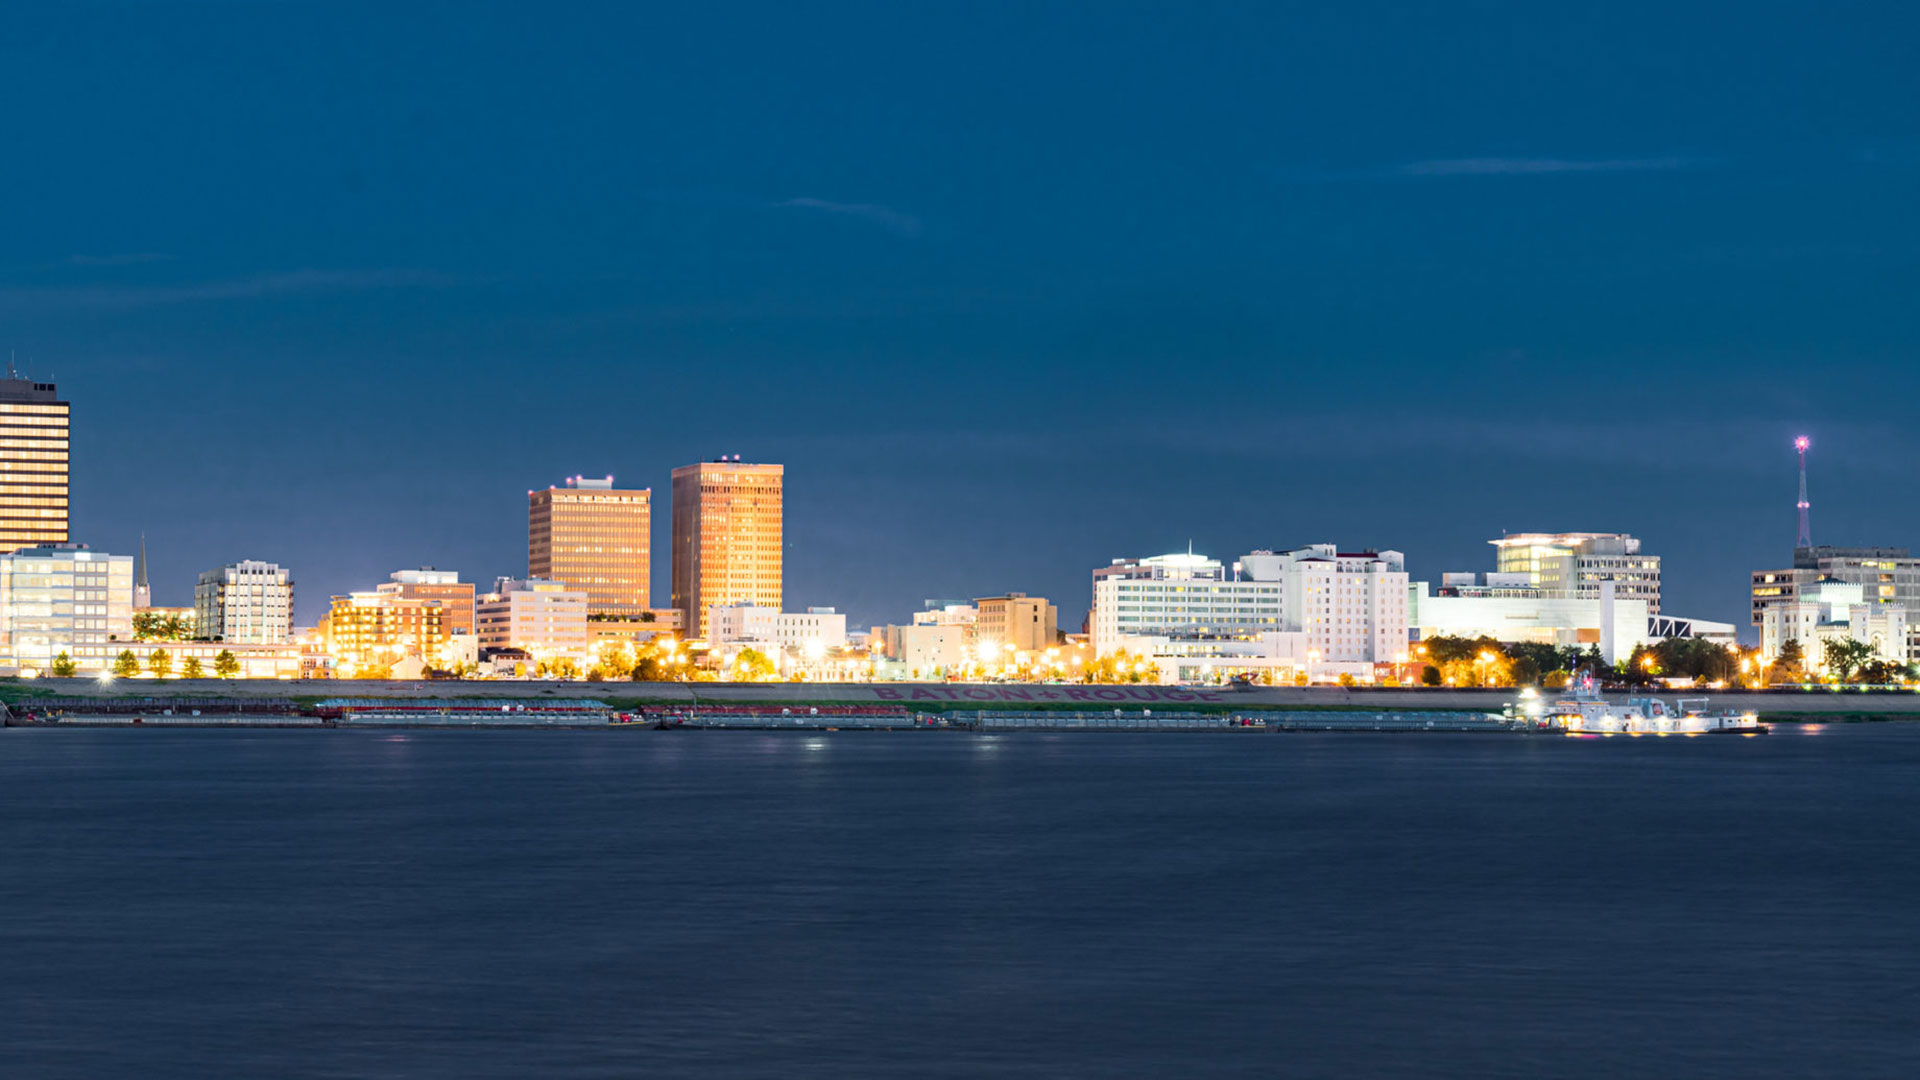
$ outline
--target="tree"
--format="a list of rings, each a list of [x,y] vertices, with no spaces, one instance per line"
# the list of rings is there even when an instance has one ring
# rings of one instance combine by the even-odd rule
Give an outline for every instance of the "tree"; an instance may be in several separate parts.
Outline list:
[[[165,649],[155,649],[149,656],[147,662],[148,669],[156,678],[164,679],[170,676],[172,668],[172,655]]]
[[[205,677],[203,665],[198,657],[188,657],[182,668],[182,677],[186,679],[200,679]]]
[[[600,681],[606,679],[624,677],[630,673],[637,663],[632,649],[622,642],[605,642],[600,645],[595,663],[589,671],[587,676],[590,681]]]
[[[118,677],[127,678],[138,674],[140,670],[140,661],[132,650],[127,649],[119,653],[112,666],[113,674]]]
[[[214,660],[214,672],[217,677],[230,680],[240,672],[240,665],[238,659],[230,650],[222,649],[216,656]]]
[[[1088,662],[1082,670],[1082,680],[1088,683],[1140,683],[1152,672],[1157,678],[1157,669],[1144,658],[1124,649],[1120,649]]]
[[[1871,643],[1850,638],[1829,639],[1824,642],[1824,668],[1841,681],[1848,681],[1857,670],[1876,658],[1877,650]]]
[[[49,673],[52,677],[63,678],[70,678],[75,676],[77,672],[77,665],[67,652],[62,651],[53,658],[50,665]]]
[[[777,667],[771,659],[757,649],[745,648],[736,656],[732,665],[734,678],[738,681],[769,681],[777,676]]]
[[[192,638],[193,629],[190,623],[179,615],[149,610],[136,612],[132,617],[135,642],[164,641],[183,641]]]
[[[1803,648],[1798,639],[1789,639],[1783,644],[1773,664],[1769,680],[1769,684],[1796,683],[1805,681],[1805,660]]]
[[[1434,665],[1428,664],[1423,667],[1420,680],[1423,685],[1431,687],[1441,686],[1443,682],[1443,675],[1440,669]]]
[[[1912,680],[1914,673],[1913,665],[1876,659],[1863,665],[1856,674],[1856,681],[1867,684],[1888,685],[1900,685]]]

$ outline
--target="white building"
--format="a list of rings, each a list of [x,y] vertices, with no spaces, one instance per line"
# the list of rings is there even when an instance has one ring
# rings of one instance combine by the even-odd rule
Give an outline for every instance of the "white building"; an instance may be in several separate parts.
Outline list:
[[[475,635],[478,649],[523,648],[539,660],[563,658],[585,663],[591,659],[591,640],[588,627],[587,592],[571,589],[564,583],[541,579],[501,579],[497,581],[493,592],[477,599],[475,610]]]
[[[290,571],[275,564],[256,560],[246,560],[201,573],[195,589],[195,632],[200,638],[244,644],[282,644],[292,640],[293,616],[293,586]]]
[[[1489,542],[1497,548],[1497,570],[1502,574],[1521,574],[1544,598],[1599,599],[1601,582],[1613,582],[1616,599],[1645,601],[1650,616],[1661,612],[1661,558],[1643,553],[1640,539],[1624,533],[1513,533]]]
[[[1153,658],[1165,681],[1186,681],[1262,671],[1325,681],[1347,674],[1371,682],[1381,665],[1404,662],[1408,638],[1407,583],[1403,556],[1397,551],[1340,552],[1334,545],[1320,544],[1282,552],[1255,550],[1233,565],[1232,574],[1217,560],[1190,553],[1117,561],[1093,574],[1092,646],[1098,656],[1124,649]]]
[[[0,555],[0,672],[17,673],[27,669],[45,673],[62,653],[74,661],[79,674],[96,675],[109,670],[115,657],[132,642],[134,557],[90,551],[83,545],[60,544],[31,547]]]
[[[1650,641],[1648,603],[1643,599],[1620,599],[1609,585],[1593,598],[1543,595],[1522,578],[1492,572],[1483,576],[1448,573],[1437,594],[1427,581],[1410,585],[1409,621],[1417,641],[1439,636],[1470,638],[1488,637],[1504,643],[1527,643],[1582,648],[1594,646],[1609,663]]]
[[[846,616],[829,607],[808,608],[805,612],[787,613],[775,608],[744,603],[711,606],[708,617],[708,641],[715,649],[736,646],[792,652],[796,655],[816,658],[825,652],[843,647],[847,642]]]
[[[1907,663],[1908,622],[1906,610],[1901,606],[1869,602],[1864,585],[1827,578],[1814,583],[1800,585],[1794,598],[1767,602],[1761,606],[1762,660],[1774,663],[1788,640],[1798,641],[1809,672],[1823,667],[1826,641],[1850,639],[1870,644],[1882,661]]]
[[[974,658],[970,627],[959,623],[890,625],[885,628],[885,654],[889,661],[889,674],[908,679],[927,679],[965,668]]]

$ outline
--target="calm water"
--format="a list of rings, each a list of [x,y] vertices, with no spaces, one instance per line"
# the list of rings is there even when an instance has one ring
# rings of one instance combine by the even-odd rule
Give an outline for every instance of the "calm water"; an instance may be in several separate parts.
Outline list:
[[[1584,741],[1486,736],[1026,736],[674,733],[0,731],[0,1077],[570,1077],[663,1076],[876,1077],[1607,1076],[1920,1075],[1920,725],[1860,725],[1742,739]]]

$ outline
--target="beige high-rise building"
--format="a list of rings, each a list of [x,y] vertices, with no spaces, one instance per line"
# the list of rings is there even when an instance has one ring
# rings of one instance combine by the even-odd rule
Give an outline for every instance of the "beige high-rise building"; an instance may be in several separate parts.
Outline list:
[[[529,492],[529,578],[560,582],[587,594],[589,614],[637,616],[650,608],[650,489],[614,489],[613,478],[591,479],[576,476],[566,480],[566,487]]]
[[[780,610],[783,596],[783,465],[741,463],[735,457],[676,468],[672,474],[671,501],[672,529],[671,570],[672,606],[682,611],[687,636],[706,639],[709,609],[715,605],[745,603]]]
[[[54,383],[17,378],[10,368],[0,382],[0,553],[45,544],[66,544],[69,539],[69,403],[60,400]]]

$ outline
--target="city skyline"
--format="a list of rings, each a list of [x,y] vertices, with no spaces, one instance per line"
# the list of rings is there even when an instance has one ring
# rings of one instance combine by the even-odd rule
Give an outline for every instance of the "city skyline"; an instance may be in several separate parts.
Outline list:
[[[61,7],[21,13],[0,84],[43,105],[14,118],[10,248],[0,267],[0,346],[75,402],[73,537],[118,552],[147,532],[157,602],[180,604],[194,574],[242,558],[293,567],[304,624],[319,600],[428,562],[480,580],[520,572],[519,495],[580,473],[664,491],[671,468],[725,453],[788,465],[785,586],[789,607],[831,603],[865,624],[896,619],[927,597],[1021,592],[1060,598],[1063,624],[1078,625],[1086,567],[1117,557],[1342,541],[1404,550],[1416,578],[1470,565],[1501,531],[1622,530],[1664,556],[1676,610],[1739,623],[1749,568],[1783,565],[1795,535],[1792,437],[1812,434],[1815,543],[1912,544],[1920,528],[1909,472],[1920,431],[1867,405],[1920,395],[1912,252],[1920,240],[1915,74],[1882,19],[1804,21],[1785,5],[1748,5],[1741,16],[1606,10],[1571,24],[1530,4],[1374,18],[1346,9],[1304,18],[1280,5],[1158,19],[1057,8],[798,12],[761,4],[671,16],[608,8],[593,25],[473,20],[447,48],[445,21],[417,11],[329,22],[283,5],[232,8],[205,23],[133,7],[107,27]],[[304,40],[308,49],[262,53],[260,40]],[[371,57],[341,81],[337,56]],[[162,430],[195,431],[153,454]],[[669,595],[662,557],[649,591]]]

